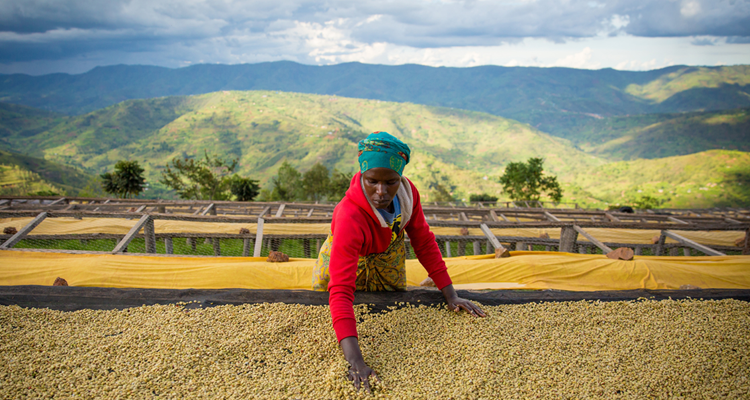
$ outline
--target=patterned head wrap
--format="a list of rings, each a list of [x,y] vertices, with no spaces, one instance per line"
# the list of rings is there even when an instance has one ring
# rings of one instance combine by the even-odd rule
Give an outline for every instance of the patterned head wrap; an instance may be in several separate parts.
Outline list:
[[[391,169],[402,175],[404,168],[410,159],[410,150],[407,145],[397,138],[385,132],[376,132],[369,135],[358,144],[359,154],[358,159],[360,167],[360,171],[363,173],[369,169],[382,167]]]

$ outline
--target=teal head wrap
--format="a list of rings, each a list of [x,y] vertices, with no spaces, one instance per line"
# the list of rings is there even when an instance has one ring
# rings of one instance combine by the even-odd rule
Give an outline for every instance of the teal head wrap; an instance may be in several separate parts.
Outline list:
[[[391,169],[402,175],[404,168],[410,159],[410,150],[407,145],[397,138],[385,132],[374,132],[358,143],[359,155],[358,159],[360,167],[360,171],[363,173],[369,169],[382,167]]]

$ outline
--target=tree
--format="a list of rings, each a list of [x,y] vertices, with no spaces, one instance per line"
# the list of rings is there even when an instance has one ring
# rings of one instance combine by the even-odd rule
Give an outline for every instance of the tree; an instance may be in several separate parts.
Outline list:
[[[442,185],[439,183],[435,183],[431,186],[432,190],[429,196],[430,200],[436,202],[451,202],[456,200],[451,193]]]
[[[316,201],[320,201],[328,194],[330,185],[329,171],[324,165],[318,162],[312,166],[313,167],[302,175],[302,186],[305,197],[307,200]]]
[[[235,200],[240,201],[251,201],[259,194],[260,188],[257,181],[249,178],[243,178],[237,175],[233,175],[230,182],[230,191],[235,196]]]
[[[100,175],[102,179],[102,187],[104,191],[110,194],[115,195],[121,198],[128,198],[137,196],[144,190],[145,184],[145,178],[143,175],[144,170],[137,161],[132,161],[122,160],[115,163],[114,172],[107,172]]]
[[[344,197],[349,187],[354,174],[353,172],[345,173],[334,169],[332,172],[329,186],[328,191],[328,197],[330,200],[339,201]]]
[[[290,164],[286,161],[284,161],[279,168],[276,177],[272,178],[272,184],[271,199],[274,201],[286,201],[305,200],[302,177],[302,174]]]
[[[543,158],[529,158],[527,162],[512,162],[507,165],[504,173],[499,181],[503,186],[504,190],[510,197],[513,201],[528,201],[537,206],[541,195],[545,192],[553,201],[558,202],[562,199],[562,190],[559,185],[555,176],[543,176]]]
[[[228,200],[231,196],[230,186],[232,181],[232,175],[237,166],[237,159],[227,162],[215,155],[211,156],[204,152],[204,158],[196,160],[191,158],[180,159],[176,157],[172,159],[171,164],[167,164],[166,170],[162,172],[160,182],[178,193],[182,199],[210,200]]]
[[[643,195],[639,199],[635,201],[635,208],[643,210],[649,209],[653,209],[659,207],[663,202],[658,199],[647,195]]]
[[[470,197],[470,202],[490,202],[495,203],[498,199],[498,197],[494,196],[484,193],[480,194],[471,194]]]

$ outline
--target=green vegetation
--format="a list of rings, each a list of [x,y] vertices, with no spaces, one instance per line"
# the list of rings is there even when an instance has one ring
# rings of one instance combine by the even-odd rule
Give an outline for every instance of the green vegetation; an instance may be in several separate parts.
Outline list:
[[[74,165],[86,171],[96,171],[96,176],[113,167],[117,160],[128,159],[139,162],[150,185],[142,195],[152,198],[175,196],[166,184],[157,182],[173,159],[198,161],[207,153],[223,160],[237,160],[236,173],[256,180],[262,189],[258,199],[313,199],[338,200],[348,187],[352,172],[357,170],[357,142],[373,130],[387,131],[403,139],[412,147],[412,159],[404,174],[417,185],[424,202],[468,200],[474,195],[484,194],[508,200],[498,180],[509,163],[543,157],[549,174],[556,176],[564,195],[561,202],[604,208],[611,204],[632,204],[644,194],[664,201],[663,207],[691,207],[721,205],[748,205],[750,198],[742,169],[750,170],[750,163],[743,152],[710,151],[680,157],[610,163],[606,159],[575,148],[569,140],[548,135],[525,124],[484,113],[403,103],[292,93],[258,92],[222,92],[188,97],[130,101],[89,114],[65,119],[61,124],[27,138],[46,159],[45,163]],[[740,109],[729,112],[695,114],[702,123],[740,127],[746,123]],[[281,182],[296,182],[307,174],[320,174],[324,166],[331,185],[337,187],[336,193],[323,194],[312,185],[297,184],[284,186]],[[284,163],[299,174],[273,183]],[[91,175],[78,173],[83,177],[73,194],[90,185]],[[731,159],[732,168],[725,168],[723,158]],[[221,191],[225,197],[232,196],[231,187]],[[669,118],[650,116],[655,120],[663,122]],[[139,120],[132,129],[126,121]],[[317,172],[309,172],[318,163]]]
[[[714,68],[708,67],[683,67],[665,74],[656,79],[645,84],[629,84],[624,91],[637,97],[662,103],[679,93],[695,88],[719,88],[729,85],[745,86],[750,84],[750,66],[741,65],[739,66]]]
[[[237,175],[232,175],[230,182],[230,191],[236,201],[251,201],[259,194],[260,188],[255,180],[248,178],[244,178]]]
[[[213,157],[204,150],[204,157],[197,160],[187,157],[183,159],[175,157],[161,174],[160,182],[176,192],[181,198],[186,199],[230,200],[233,195],[235,200],[244,201],[251,201],[258,193],[257,181],[239,176],[234,173],[238,165],[236,159],[228,162],[215,155]]]
[[[483,194],[474,194],[470,195],[470,202],[475,202],[492,203],[496,202],[499,198],[496,196],[489,195],[485,193],[481,193]]]
[[[260,200],[267,201],[313,201],[317,202],[322,200],[339,201],[345,194],[349,186],[354,173],[347,174],[334,169],[329,176],[329,170],[322,163],[315,163],[306,173],[301,173],[285,160],[279,168],[276,176],[271,179],[272,190],[262,190]]]
[[[121,66],[100,67],[84,74],[72,76],[63,74],[34,77],[4,74],[0,100],[75,115],[106,108],[127,99],[138,99],[208,93],[223,90],[268,90],[303,93],[325,93],[334,95],[430,105],[480,111],[528,123],[540,130],[554,134],[594,118],[654,113],[728,109],[740,107],[750,107],[747,85],[750,80],[750,66],[697,67],[675,66],[655,71],[580,70],[565,68],[510,67],[486,66],[467,68],[437,68],[415,65],[390,66],[353,63],[328,66],[312,66],[283,61],[270,63],[235,65],[199,65],[177,69],[146,66]]]
[[[555,176],[544,175],[543,162],[543,158],[531,158],[524,162],[511,162],[506,166],[505,171],[499,180],[503,187],[504,192],[508,194],[513,201],[526,201],[533,205],[539,204],[542,195],[545,194],[554,202],[559,202],[562,198],[562,190]]]
[[[566,200],[606,209],[610,205],[633,205],[646,195],[658,200],[660,207],[677,208],[721,207],[747,207],[750,202],[750,153],[734,151],[712,150],[689,155],[650,160],[638,160],[617,162],[605,165],[594,170],[583,170],[571,177],[571,181],[580,187],[585,188],[585,192],[574,195],[567,194]]]
[[[102,188],[107,194],[115,195],[120,198],[130,198],[138,196],[145,188],[145,179],[143,175],[144,169],[135,161],[122,160],[115,163],[114,172],[107,172],[100,175],[102,182]]]
[[[563,134],[586,152],[612,160],[627,160],[639,158],[646,158],[650,159],[689,154],[715,149],[750,151],[750,108],[711,112],[697,112],[674,114],[654,114],[593,119]]]
[[[88,184],[92,177],[83,172],[70,167],[42,159],[0,150],[0,195],[24,195],[41,191],[45,191],[69,195],[75,195]]]

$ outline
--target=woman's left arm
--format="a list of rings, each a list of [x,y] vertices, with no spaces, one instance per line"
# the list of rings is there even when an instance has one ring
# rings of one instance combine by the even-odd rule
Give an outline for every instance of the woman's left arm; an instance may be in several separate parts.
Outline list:
[[[458,312],[463,309],[476,317],[485,317],[486,315],[482,309],[469,300],[458,297],[457,293],[451,283],[441,289],[449,309]]]
[[[412,218],[406,228],[410,238],[412,247],[421,264],[426,268],[430,277],[441,290],[450,309],[458,312],[463,309],[475,316],[485,317],[485,313],[477,306],[470,301],[459,297],[454,289],[439,248],[436,243],[434,234],[431,231],[425,219],[418,191],[412,185],[412,191],[414,200],[414,204]]]

